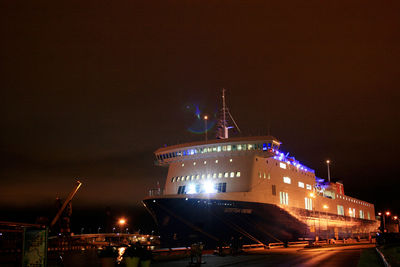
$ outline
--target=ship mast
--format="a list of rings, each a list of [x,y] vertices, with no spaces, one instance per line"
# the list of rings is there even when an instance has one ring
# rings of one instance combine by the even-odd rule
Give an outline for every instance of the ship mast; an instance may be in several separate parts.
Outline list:
[[[238,126],[229,111],[230,110],[226,107],[225,94],[225,88],[223,88],[222,91],[222,120],[221,118],[218,124],[219,128],[219,129],[217,132],[217,138],[220,139],[228,139],[229,137],[229,129],[233,128],[232,126],[228,126],[227,120],[227,116],[228,114],[230,118],[238,131],[240,132],[240,130]]]
[[[223,88],[222,93],[223,106],[222,110],[223,118],[223,132],[224,136],[223,139],[225,139],[229,138],[229,134],[227,126],[226,117],[226,112],[225,95],[225,88]]]

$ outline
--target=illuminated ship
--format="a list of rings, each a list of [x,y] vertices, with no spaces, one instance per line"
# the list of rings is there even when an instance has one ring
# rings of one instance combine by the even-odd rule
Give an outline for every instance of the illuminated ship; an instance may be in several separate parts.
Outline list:
[[[240,238],[244,242],[268,245],[269,243],[332,238],[340,239],[352,237],[366,237],[378,228],[373,204],[345,195],[342,183],[326,181],[315,176],[315,171],[303,165],[294,158],[280,151],[281,142],[272,136],[267,136],[228,138],[228,128],[226,114],[230,115],[225,106],[225,99],[223,93],[223,105],[219,139],[163,147],[155,151],[157,165],[169,167],[164,189],[151,189],[149,196],[142,201],[157,223],[163,244],[169,246],[184,246],[196,241],[202,241],[209,245],[228,244],[233,239]]]

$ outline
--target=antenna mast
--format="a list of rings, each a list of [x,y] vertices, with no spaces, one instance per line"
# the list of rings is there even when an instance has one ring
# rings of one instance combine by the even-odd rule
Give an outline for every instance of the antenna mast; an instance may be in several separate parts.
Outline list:
[[[225,94],[225,89],[224,87],[222,91],[223,107],[222,111],[223,113],[223,139],[225,139],[229,138],[229,136],[226,120],[226,111]]]
[[[238,126],[226,106],[225,95],[225,88],[223,88],[222,91],[222,120],[221,118],[218,124],[219,124],[219,129],[217,132],[217,138],[220,139],[228,139],[229,137],[229,129],[234,127],[229,127],[227,123],[227,116],[228,114],[230,118],[237,129],[240,133],[240,130]]]

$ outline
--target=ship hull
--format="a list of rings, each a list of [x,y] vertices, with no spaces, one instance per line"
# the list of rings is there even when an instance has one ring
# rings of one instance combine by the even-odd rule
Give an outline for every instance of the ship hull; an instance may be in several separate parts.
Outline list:
[[[284,242],[303,240],[314,240],[318,235],[320,239],[332,238],[367,237],[375,227],[375,222],[367,220],[343,220],[343,216],[339,217],[330,215],[326,217],[319,213],[317,215],[305,210],[298,210],[296,215],[273,204],[223,200],[187,198],[155,198],[143,200],[143,203],[158,225],[162,245],[167,247],[184,246],[189,246],[193,243],[201,241],[208,247],[215,247],[221,245],[228,245],[233,242],[248,243],[261,243],[266,244],[278,242]]]
[[[233,240],[240,240],[244,243],[259,243],[267,244],[273,242],[284,242],[298,239],[307,235],[307,225],[289,214],[284,210],[275,205],[269,204],[220,200],[214,200],[175,198],[159,198],[155,199],[148,199],[143,201],[146,207],[152,215],[158,225],[161,238],[162,245],[167,246],[189,246],[194,242],[203,242],[209,247],[214,247],[218,245],[224,244],[228,245]]]

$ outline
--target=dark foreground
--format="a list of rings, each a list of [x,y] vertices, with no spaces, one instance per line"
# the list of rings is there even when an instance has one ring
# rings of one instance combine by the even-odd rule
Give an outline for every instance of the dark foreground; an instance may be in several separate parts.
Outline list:
[[[203,267],[212,266],[296,266],[338,266],[342,267],[351,266],[366,266],[370,267],[379,266],[384,266],[375,250],[375,244],[350,244],[352,245],[333,246],[317,248],[301,248],[303,247],[291,248],[257,249],[249,250],[240,254],[232,256],[233,255],[220,256],[209,254],[202,255]],[[81,267],[90,267],[101,266],[101,262],[97,254],[96,250],[91,249],[84,251],[73,251],[62,253],[63,260],[62,263],[57,260],[58,254],[49,253],[48,257],[48,266]],[[150,265],[157,267],[166,267],[170,266],[183,267],[190,266],[190,257],[182,255],[173,255],[173,257],[167,257],[162,259],[154,260]],[[17,266],[13,260],[4,258],[0,260],[0,266]],[[119,264],[114,265],[120,267],[125,267],[124,260]]]
[[[204,266],[272,266],[338,266],[342,267],[349,266],[383,266],[380,261],[374,250],[375,245],[364,245],[339,246],[335,247],[317,248],[310,249],[300,248],[281,248],[266,250],[262,249],[249,251],[243,254],[235,256],[227,256],[223,257],[212,255],[204,255],[202,260],[206,263],[201,265]],[[154,262],[152,266],[162,267],[170,266],[183,267],[189,266],[189,258],[164,262]],[[361,259],[364,252],[368,252],[367,260]]]

